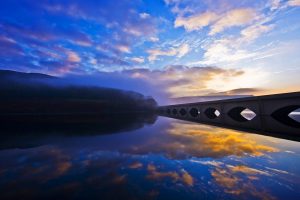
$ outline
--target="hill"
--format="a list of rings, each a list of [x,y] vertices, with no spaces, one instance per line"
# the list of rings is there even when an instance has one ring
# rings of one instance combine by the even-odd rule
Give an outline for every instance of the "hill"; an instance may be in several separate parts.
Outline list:
[[[97,87],[92,87],[68,84],[62,85],[55,85],[55,82],[63,78],[56,77],[43,74],[33,73],[27,73],[5,70],[0,70],[0,113],[31,114],[41,113],[42,114],[84,113],[106,113],[129,112],[144,112],[153,110],[157,104],[155,100],[151,97],[146,97],[140,93],[109,88]]]

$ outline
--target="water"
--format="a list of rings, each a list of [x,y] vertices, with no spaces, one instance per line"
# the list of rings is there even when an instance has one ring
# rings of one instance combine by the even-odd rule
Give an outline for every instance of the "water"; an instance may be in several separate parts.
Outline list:
[[[118,126],[122,119],[114,120],[117,128],[107,131],[107,128],[94,129],[94,125],[79,129],[76,125],[72,128],[43,126],[25,129],[20,128],[16,130],[5,129],[1,131],[0,154],[0,185],[1,199],[22,198],[56,199],[67,198],[87,199],[91,198],[106,199],[251,199],[300,199],[300,146],[298,142],[204,125],[162,117],[156,119],[151,117],[146,120],[133,120],[138,122],[129,121]]]

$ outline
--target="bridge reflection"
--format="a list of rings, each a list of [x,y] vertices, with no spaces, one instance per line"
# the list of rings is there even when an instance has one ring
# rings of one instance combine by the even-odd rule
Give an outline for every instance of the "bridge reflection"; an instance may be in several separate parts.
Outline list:
[[[300,92],[294,92],[296,93],[291,93],[271,95],[234,99],[204,102],[183,104],[163,106],[158,108],[159,115],[173,118],[221,127],[266,135],[287,139],[300,141],[300,122],[291,117],[290,118],[289,114],[300,108]]]

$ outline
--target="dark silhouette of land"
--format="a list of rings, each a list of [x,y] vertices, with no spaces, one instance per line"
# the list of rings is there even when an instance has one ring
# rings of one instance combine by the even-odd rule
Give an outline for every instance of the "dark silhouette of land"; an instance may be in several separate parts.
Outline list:
[[[156,109],[157,103],[152,97],[146,97],[140,93],[109,88],[83,86],[79,85],[63,84],[55,84],[60,78],[43,74],[31,73],[26,73],[4,70],[0,70],[0,114],[2,115],[2,119],[5,119],[4,115],[17,115],[21,116],[38,114],[49,115],[74,114],[98,114],[121,113],[144,112],[150,112]]]
[[[94,87],[66,84],[55,84],[63,78],[61,78],[35,73],[23,73],[5,70],[0,70],[0,119],[1,123],[0,136],[0,149],[15,148],[26,148],[43,144],[45,137],[58,137],[88,135],[111,134],[129,131],[141,128],[146,124],[153,124],[156,120],[155,111],[157,104],[153,98],[145,96],[136,92],[119,90],[110,88]]]

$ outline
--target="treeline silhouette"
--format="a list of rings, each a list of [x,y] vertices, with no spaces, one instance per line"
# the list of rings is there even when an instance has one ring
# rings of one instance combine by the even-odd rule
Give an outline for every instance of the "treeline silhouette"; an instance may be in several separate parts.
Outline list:
[[[137,92],[108,88],[83,86],[67,83],[69,84],[56,84],[61,78],[51,76],[43,74],[31,73],[24,73],[6,70],[0,70],[0,113],[3,114],[56,114],[89,113],[87,114],[95,113],[99,114],[104,113],[141,112],[149,112],[154,110],[157,105],[156,101],[151,97],[147,97]]]

